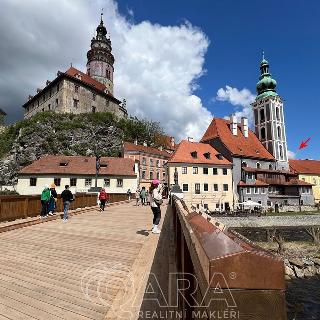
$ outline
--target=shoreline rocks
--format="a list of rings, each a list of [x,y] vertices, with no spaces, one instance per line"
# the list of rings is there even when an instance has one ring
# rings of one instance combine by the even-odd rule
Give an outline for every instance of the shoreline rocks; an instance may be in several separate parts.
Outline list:
[[[306,278],[315,276],[320,275],[320,258],[314,257],[316,258],[310,257],[302,257],[300,258],[296,258],[284,259],[285,269],[285,273],[286,279],[299,278]]]

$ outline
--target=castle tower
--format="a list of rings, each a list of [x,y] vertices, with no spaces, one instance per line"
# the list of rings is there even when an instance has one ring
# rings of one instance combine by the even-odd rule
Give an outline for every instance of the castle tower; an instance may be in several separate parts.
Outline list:
[[[109,37],[107,39],[107,31],[102,18],[103,14],[101,14],[101,20],[99,25],[96,30],[96,36],[91,41],[91,48],[87,54],[87,74],[96,80],[104,84],[108,88],[109,92],[113,94],[113,78],[114,66],[113,68],[114,61],[114,57],[111,52],[112,50],[111,41]]]
[[[281,97],[277,94],[276,89],[277,82],[272,78],[269,72],[269,63],[265,60],[263,55],[263,59],[260,64],[260,70],[261,74],[256,88],[258,94],[252,105],[253,106],[255,123],[255,131],[257,136],[265,147],[274,156],[277,161],[277,169],[284,170],[289,170],[288,160],[288,156],[286,136],[284,116],[283,103]]]

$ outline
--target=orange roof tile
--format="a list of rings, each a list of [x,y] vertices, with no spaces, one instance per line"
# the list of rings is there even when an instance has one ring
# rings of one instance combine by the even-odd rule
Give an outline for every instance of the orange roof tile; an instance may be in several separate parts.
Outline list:
[[[95,175],[96,171],[96,161],[95,157],[77,156],[50,155],[42,157],[23,169],[18,174],[52,174],[75,175]],[[102,157],[100,161],[101,164],[100,175],[123,176],[136,176],[134,169],[134,160],[126,158]],[[59,165],[62,163],[67,163],[66,166]]]
[[[73,67],[71,67],[64,73],[66,74],[89,85],[94,87],[99,90],[105,93],[105,91],[107,88],[105,85],[94,79],[87,74],[84,73]],[[81,79],[79,79],[75,76],[77,75],[81,75]],[[113,97],[113,96],[109,91],[108,95]]]
[[[238,124],[238,132],[237,136],[233,135],[230,129],[230,121],[224,119],[218,118],[214,118],[210,124],[200,142],[207,142],[218,137],[221,141],[232,154],[234,156],[239,156],[251,158],[272,160],[275,161],[274,157],[268,151],[262,144],[253,131],[249,129],[249,133],[248,138],[244,137],[241,126],[242,125]]]
[[[309,174],[320,175],[320,160],[289,160],[289,164],[292,170],[297,173],[304,174]]]
[[[133,152],[144,153],[153,155],[160,156],[164,157],[168,159],[171,155],[171,154],[166,151],[162,150],[160,150],[157,148],[136,144],[128,142],[125,142],[124,145],[124,152]]]
[[[231,163],[226,158],[222,157],[222,159],[218,159],[216,155],[221,154],[210,145],[208,144],[195,142],[191,142],[184,140],[180,142],[180,143],[176,151],[171,157],[167,163],[189,163],[198,164],[231,165]],[[197,153],[197,157],[195,158],[191,155],[192,151]],[[208,159],[203,155],[207,153],[211,154],[210,155],[210,159]]]
[[[245,183],[244,181],[240,181],[238,184],[238,186],[254,186],[261,187],[268,186],[270,185],[264,182],[259,180],[255,180],[255,183]]]

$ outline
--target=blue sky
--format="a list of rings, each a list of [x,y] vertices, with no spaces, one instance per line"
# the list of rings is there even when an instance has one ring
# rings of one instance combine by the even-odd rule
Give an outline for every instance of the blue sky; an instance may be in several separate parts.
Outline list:
[[[234,106],[228,103],[214,100],[218,89],[227,85],[241,89],[246,88],[255,94],[255,87],[259,74],[259,63],[261,59],[261,51],[264,50],[266,57],[270,64],[271,72],[278,83],[277,91],[285,101],[285,112],[288,146],[291,151],[296,152],[302,139],[311,138],[309,147],[297,153],[297,158],[310,158],[319,159],[319,131],[320,101],[318,93],[320,66],[320,30],[319,26],[320,12],[320,1],[278,1],[272,0],[265,2],[249,0],[243,1],[233,1],[229,0],[217,1],[208,0],[194,1],[168,1],[122,0],[118,2],[120,12],[125,15],[132,9],[134,13],[134,21],[138,23],[145,20],[163,25],[176,25],[187,19],[193,25],[201,28],[210,40],[210,45],[205,56],[205,65],[206,73],[198,81],[200,87],[196,92],[206,106],[215,116],[222,117],[228,115],[234,110]]]

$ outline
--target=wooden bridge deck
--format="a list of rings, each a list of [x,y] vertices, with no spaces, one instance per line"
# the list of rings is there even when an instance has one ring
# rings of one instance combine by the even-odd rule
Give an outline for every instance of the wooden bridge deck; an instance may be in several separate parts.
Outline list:
[[[58,220],[31,226],[7,232],[0,234],[0,319],[23,320],[36,319],[40,320],[107,319],[137,319],[149,273],[154,266],[155,252],[159,250],[159,235],[154,235],[150,233],[152,215],[149,207],[136,207],[132,203],[109,207],[105,213],[100,213],[95,209],[81,215],[72,217],[66,224]],[[165,271],[164,266],[168,267],[168,248],[163,244],[161,259],[157,259],[158,263],[157,268]],[[170,236],[169,229],[161,234],[162,239]],[[135,301],[133,305],[124,307],[123,302]],[[168,207],[163,206],[163,220]]]

